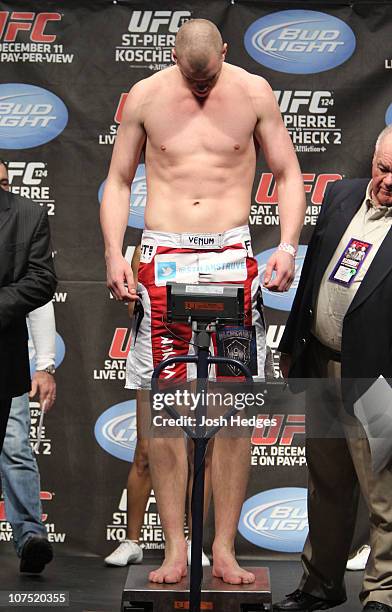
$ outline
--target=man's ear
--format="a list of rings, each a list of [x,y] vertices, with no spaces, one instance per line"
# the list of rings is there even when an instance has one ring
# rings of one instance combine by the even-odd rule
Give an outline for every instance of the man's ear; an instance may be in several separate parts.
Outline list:
[[[224,43],[222,49],[222,56],[224,62],[226,57],[228,47],[227,43]]]
[[[177,63],[177,56],[175,48],[173,48],[172,51],[172,59],[174,63]]]

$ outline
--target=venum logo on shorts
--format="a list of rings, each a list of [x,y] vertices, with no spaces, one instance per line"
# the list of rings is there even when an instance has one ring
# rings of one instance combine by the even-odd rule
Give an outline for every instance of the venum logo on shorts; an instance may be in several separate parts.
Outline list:
[[[174,342],[173,338],[162,336],[160,336],[161,344],[162,357],[161,361],[165,360],[176,355],[176,352],[174,348]],[[163,379],[168,380],[173,377],[177,373],[175,372],[176,366],[175,362],[173,364],[166,366],[163,370],[161,376]]]
[[[19,83],[8,83],[0,85],[0,148],[9,149],[25,149],[44,144],[52,140],[62,132],[68,123],[68,111],[62,100],[50,91],[32,85]]]
[[[210,247],[214,246],[217,242],[217,238],[213,236],[188,235],[187,235],[183,236],[183,245],[192,246],[201,248],[206,247]]]
[[[139,164],[135,174],[135,176],[131,185],[130,200],[130,211],[128,221],[128,226],[131,227],[142,229],[144,228],[144,214],[147,196],[147,190],[146,177],[145,164]],[[98,191],[98,200],[101,205],[106,179],[101,184]]]
[[[356,41],[354,33],[346,23],[334,16],[321,12],[309,10],[286,10],[266,15],[253,23],[245,33],[244,44],[249,55],[257,62],[273,70],[293,74],[309,74],[321,72],[337,67],[347,61],[355,51]]]

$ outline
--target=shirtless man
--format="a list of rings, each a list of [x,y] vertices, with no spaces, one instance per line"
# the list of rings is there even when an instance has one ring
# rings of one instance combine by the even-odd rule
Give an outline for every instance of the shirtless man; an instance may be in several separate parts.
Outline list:
[[[250,330],[264,321],[254,308],[257,284],[257,265],[251,254],[249,232],[247,227],[256,162],[255,139],[262,148],[265,158],[277,181],[281,227],[281,243],[269,261],[264,278],[264,287],[274,291],[286,291],[294,277],[294,256],[305,212],[305,198],[301,173],[289,135],[285,128],[272,90],[264,79],[224,62],[227,49],[215,25],[207,20],[195,19],[184,24],[177,34],[173,58],[175,65],[137,83],[129,93],[115,145],[101,209],[101,220],[105,243],[108,286],[118,300],[131,301],[137,298],[131,267],[124,259],[121,250],[129,213],[130,186],[144,146],[147,172],[147,200],[138,289],[141,293],[144,314],[135,345],[130,351],[129,386],[143,386],[157,362],[163,358],[161,349],[154,344],[166,331],[158,327],[165,312],[165,299],[162,294],[162,265],[173,261],[183,275],[175,273],[177,282],[221,282],[229,278],[213,272],[214,264],[205,264],[208,253],[190,246],[204,243],[207,234],[213,261],[227,261],[215,269],[246,271],[242,277],[252,310],[245,314]],[[249,440],[217,437],[213,455],[212,479],[215,513],[215,537],[213,547],[213,574],[230,584],[252,583],[256,577],[237,565],[234,552],[234,540],[246,486],[249,463]],[[161,567],[150,574],[150,581],[177,583],[186,573],[186,545],[183,533],[183,522],[187,474],[185,450],[183,439],[150,439],[149,454],[153,483],[166,540],[165,559]],[[265,355],[265,331],[262,327],[263,337],[258,337],[257,374],[262,378]],[[194,261],[198,261],[199,271],[193,279]],[[188,346],[180,347],[176,354],[187,354]],[[183,338],[187,332],[184,324],[179,335]],[[184,258],[191,264],[182,266],[180,258]],[[150,331],[145,327],[146,318],[150,325]],[[144,341],[144,351],[138,348]]]

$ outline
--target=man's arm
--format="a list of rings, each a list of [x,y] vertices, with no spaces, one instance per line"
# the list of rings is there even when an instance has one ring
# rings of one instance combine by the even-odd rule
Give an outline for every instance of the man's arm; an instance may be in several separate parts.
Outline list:
[[[56,394],[56,383],[53,375],[44,370],[49,366],[54,366],[55,362],[55,340],[56,334],[54,310],[53,304],[51,301],[28,314],[28,322],[31,338],[36,352],[35,359],[35,364],[36,370],[32,377],[32,384],[30,397],[34,397],[37,393],[42,410],[46,412],[51,408],[55,400]]]
[[[299,313],[301,312],[303,297],[306,285],[309,281],[312,266],[318,254],[319,241],[316,236],[322,232],[327,221],[329,211],[333,197],[336,182],[328,184],[325,193],[315,228],[308,246],[298,286],[288,319],[286,323],[284,332],[277,350],[281,351],[280,364],[280,368],[284,378],[288,378],[288,374],[291,366],[291,359],[297,335],[297,325]]]
[[[46,212],[42,211],[40,215],[31,240],[26,272],[15,282],[0,288],[0,328],[6,327],[16,318],[27,315],[31,311],[47,302],[52,298],[56,285],[56,278],[54,270],[50,240],[50,231]]]
[[[105,187],[100,216],[105,245],[105,255],[107,267],[107,285],[116,299],[133,301],[137,299],[133,277],[131,268],[122,255],[122,246],[129,215],[130,186],[134,176],[146,138],[146,134],[143,125],[143,107],[145,96],[145,85],[143,82],[135,85],[129,93],[124,107],[122,119],[115,142],[107,181]]]
[[[263,150],[266,161],[274,176],[277,184],[281,233],[281,243],[287,243],[297,248],[300,234],[303,224],[306,207],[306,202],[302,176],[299,165],[290,136],[283,122],[275,96],[271,88],[263,78],[252,76],[252,97],[258,120],[255,131],[255,135]],[[264,284],[269,290],[286,291],[290,286],[295,274],[294,257],[288,253],[278,250],[273,255],[268,262],[264,279]],[[271,280],[273,270],[276,274],[275,278]]]

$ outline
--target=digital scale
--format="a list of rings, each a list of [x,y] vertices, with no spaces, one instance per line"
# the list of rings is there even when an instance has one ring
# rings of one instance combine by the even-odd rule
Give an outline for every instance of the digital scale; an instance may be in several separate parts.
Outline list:
[[[246,569],[253,572],[256,576],[256,582],[250,585],[230,585],[212,576],[210,567],[205,567],[201,593],[200,610],[215,612],[256,612],[269,611],[271,607],[271,595],[269,569],[262,567],[247,567]],[[177,584],[156,584],[148,581],[148,575],[155,567],[139,565],[130,568],[123,592],[122,605],[122,612],[174,612],[184,610],[190,610],[189,591],[189,579],[185,578]]]
[[[167,612],[177,610],[227,612],[258,612],[271,609],[271,592],[268,568],[248,568],[256,575],[256,582],[250,585],[230,585],[212,576],[211,568],[202,568],[203,513],[204,493],[204,460],[208,441],[220,430],[219,426],[209,428],[201,425],[206,414],[206,407],[200,401],[195,410],[196,428],[184,426],[184,432],[194,441],[194,478],[192,494],[192,542],[190,576],[175,584],[159,584],[148,581],[148,574],[155,568],[147,566],[131,566],[122,596],[122,612]],[[241,362],[228,357],[210,356],[209,351],[211,336],[220,326],[244,324],[244,286],[236,284],[183,284],[167,283],[167,322],[180,321],[189,323],[195,335],[196,354],[165,359],[154,370],[152,378],[152,395],[158,390],[159,376],[163,369],[175,363],[193,363],[197,365],[197,392],[201,398],[207,390],[209,365],[214,364],[228,364],[240,371],[248,382],[252,383],[251,371]],[[179,414],[174,407],[164,406],[170,417],[179,418]],[[224,417],[229,417],[238,411],[231,406]]]

